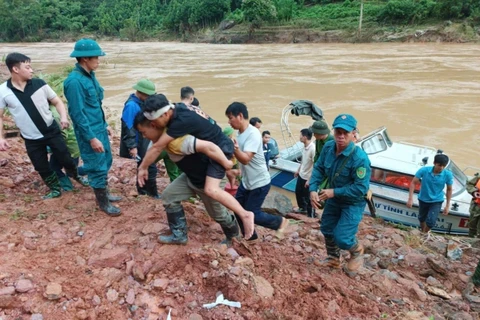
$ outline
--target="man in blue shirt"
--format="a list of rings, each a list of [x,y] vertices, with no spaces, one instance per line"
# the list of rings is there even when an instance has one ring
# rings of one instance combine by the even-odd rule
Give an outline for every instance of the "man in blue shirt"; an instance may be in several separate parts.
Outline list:
[[[362,265],[364,248],[357,240],[356,236],[366,203],[365,196],[369,190],[370,162],[366,153],[360,148],[356,147],[353,141],[353,137],[357,122],[353,116],[348,114],[341,114],[333,121],[334,135],[334,141],[330,141],[325,144],[318,160],[314,166],[309,185],[310,197],[313,206],[320,209],[320,201],[326,201],[321,221],[321,231],[325,238],[326,249],[328,257],[319,264],[334,268],[340,268],[340,249],[349,250],[351,257],[344,269],[349,275],[354,275]],[[319,191],[318,188],[326,181],[325,189]]]
[[[434,159],[434,166],[423,167],[418,170],[410,185],[409,192],[409,197],[407,203],[407,207],[411,208],[413,204],[413,195],[415,188],[415,186],[421,182],[420,191],[418,196],[419,208],[419,218],[421,230],[427,232],[434,227],[439,213],[444,200],[444,187],[447,186],[446,199],[446,204],[442,215],[448,215],[452,193],[453,175],[450,170],[444,170],[449,161],[448,156],[441,154],[437,154]]]
[[[262,137],[263,151],[266,163],[267,169],[269,169],[269,163],[271,156],[271,150],[269,142],[270,142],[271,136],[269,131],[263,131],[262,133]]]

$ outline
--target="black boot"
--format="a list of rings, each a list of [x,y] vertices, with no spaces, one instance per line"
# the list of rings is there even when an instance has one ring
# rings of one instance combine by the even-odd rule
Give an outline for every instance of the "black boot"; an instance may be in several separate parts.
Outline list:
[[[72,178],[83,186],[89,186],[88,178],[87,177],[83,177],[78,174],[78,170],[76,166],[75,169],[71,170],[66,169],[67,175],[67,176],[72,177]]]
[[[156,179],[152,179],[154,180],[148,180],[145,187],[147,195],[156,199],[160,199],[161,197],[159,193],[158,192],[156,181]]]
[[[61,196],[61,190],[60,183],[56,174],[57,173],[52,173],[51,175],[43,179],[46,185],[50,188],[50,192],[41,198],[43,199],[49,199],[56,198]]]
[[[102,210],[110,216],[114,217],[118,216],[122,213],[121,212],[119,208],[112,205],[111,204],[108,197],[107,193],[107,189],[103,188],[94,188],[94,192],[98,203],[101,209]]]
[[[226,244],[229,248],[232,244],[232,240],[235,238],[240,239],[241,237],[240,233],[240,229],[236,219],[233,219],[232,223],[226,226],[225,225],[221,225],[221,227],[226,237],[227,238],[220,243],[222,244]]]
[[[184,245],[188,242],[187,230],[187,226],[185,214],[183,208],[176,212],[167,212],[167,217],[170,229],[172,233],[171,235],[167,236],[160,235],[158,238],[158,242],[166,244],[179,244]]]

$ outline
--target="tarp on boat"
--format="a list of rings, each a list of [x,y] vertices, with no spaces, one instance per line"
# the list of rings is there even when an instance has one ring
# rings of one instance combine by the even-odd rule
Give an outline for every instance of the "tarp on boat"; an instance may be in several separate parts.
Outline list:
[[[310,116],[314,120],[322,120],[324,119],[323,115],[323,111],[316,105],[312,102],[308,100],[296,100],[290,103],[291,107],[291,114],[298,116],[303,115]]]

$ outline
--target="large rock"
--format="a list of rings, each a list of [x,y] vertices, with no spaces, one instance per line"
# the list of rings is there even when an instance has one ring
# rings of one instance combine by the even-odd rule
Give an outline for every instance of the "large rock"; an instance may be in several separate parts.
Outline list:
[[[265,212],[279,214],[285,217],[287,213],[291,213],[293,210],[293,206],[291,200],[287,197],[272,189],[268,194],[262,206],[262,208]]]
[[[226,30],[232,28],[236,24],[234,20],[225,20],[220,23],[219,28],[221,30]]]
[[[274,289],[270,283],[264,278],[260,276],[254,276],[253,278],[255,285],[257,293],[260,297],[265,298],[272,298],[274,293]]]
[[[104,249],[99,251],[99,253],[90,257],[88,261],[88,265],[99,267],[104,267],[121,268],[124,262],[131,258],[126,248],[116,248],[111,250]]]

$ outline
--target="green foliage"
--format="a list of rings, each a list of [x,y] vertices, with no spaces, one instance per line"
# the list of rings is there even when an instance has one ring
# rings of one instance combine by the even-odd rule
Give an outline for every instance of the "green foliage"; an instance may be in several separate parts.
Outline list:
[[[277,17],[279,21],[290,21],[294,15],[295,12],[297,8],[297,4],[296,4],[295,0],[275,0],[274,2],[277,13]]]
[[[438,16],[447,19],[456,19],[469,17],[476,9],[480,9],[480,2],[477,0],[438,0]]]
[[[267,22],[276,20],[277,16],[277,12],[274,3],[270,0],[243,0],[241,9],[244,13],[244,17],[245,21],[251,22],[260,25],[263,21]]]
[[[380,13],[378,17],[380,21],[391,23],[389,22],[403,23],[405,24],[414,22],[416,20],[417,22],[423,20],[432,16],[436,6],[436,2],[431,0],[423,0],[419,1],[411,0],[390,0]]]
[[[244,20],[244,14],[242,10],[241,9],[237,9],[232,12],[226,15],[225,19],[228,20],[234,20],[237,24],[243,22]]]

